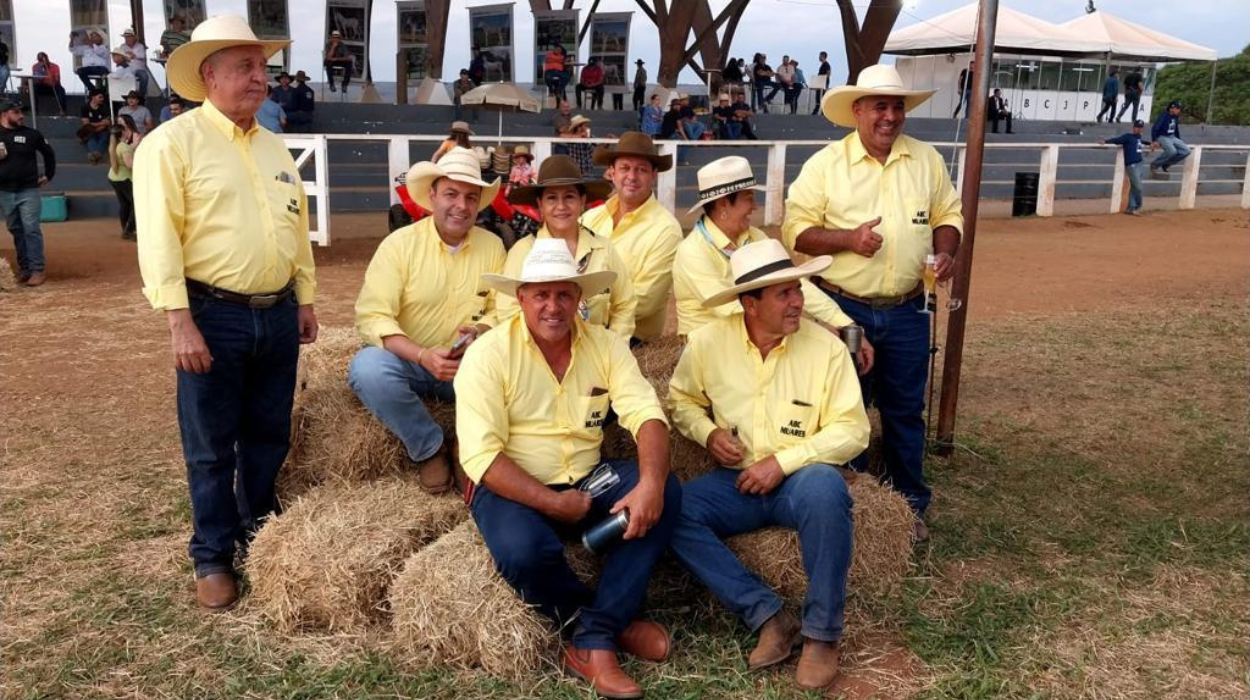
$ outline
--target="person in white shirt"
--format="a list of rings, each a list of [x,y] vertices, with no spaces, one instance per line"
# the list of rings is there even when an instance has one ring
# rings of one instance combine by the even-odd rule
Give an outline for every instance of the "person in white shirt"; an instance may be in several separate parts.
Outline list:
[[[91,77],[108,75],[111,64],[109,50],[104,42],[103,33],[100,29],[90,29],[83,36],[76,32],[71,32],[69,48],[72,54],[80,58],[81,65],[75,72],[83,83],[86,92],[90,93],[95,88],[90,81]]]
[[[131,52],[130,64],[137,82],[137,90],[141,97],[141,103],[146,100],[148,84],[150,77],[146,61],[146,46],[138,40],[133,28],[128,28],[122,32],[124,44]]]

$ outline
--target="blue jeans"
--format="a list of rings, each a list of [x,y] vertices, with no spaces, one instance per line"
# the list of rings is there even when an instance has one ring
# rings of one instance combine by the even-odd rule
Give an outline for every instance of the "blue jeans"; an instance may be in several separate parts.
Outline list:
[[[521,504],[497,495],[479,483],[470,509],[500,574],[529,603],[562,628],[576,617],[571,642],[578,649],[616,650],[616,637],[636,618],[643,602],[652,569],[668,547],[681,510],[682,486],[671,473],[666,480],[662,518],[643,537],[621,542],[607,553],[597,590],[590,590],[570,569],[564,556],[564,539],[576,536],[609,516],[609,508],[636,486],[640,475],[635,461],[609,460],[621,482],[595,499],[585,519],[575,525],[565,525]]]
[[[1130,184],[1130,190],[1127,208],[1127,212],[1134,212],[1140,209],[1143,203],[1142,173],[1146,165],[1144,160],[1137,163],[1126,166],[1126,172],[1128,176]]]
[[[188,548],[198,576],[231,571],[236,544],[245,541],[276,508],[274,484],[288,451],[299,344],[296,302],[292,298],[269,309],[252,309],[192,293],[189,310],[214,359],[209,372],[202,374],[177,371],[178,418],[187,470],[194,531]]]
[[[443,433],[422,402],[422,398],[435,398],[448,402],[454,401],[454,390],[451,382],[440,381],[417,363],[404,360],[387,350],[373,345],[360,349],[349,366],[348,383],[364,405],[403,442],[411,459],[417,462],[432,457],[443,446]]]
[[[861,379],[865,406],[874,401],[879,410],[882,424],[882,445],[886,470],[885,481],[906,498],[914,513],[923,514],[931,499],[931,492],[925,481],[923,467],[925,443],[924,404],[927,383],[931,316],[919,312],[924,306],[923,296],[891,309],[879,310],[834,293],[831,298],[865,331],[866,337],[876,350],[874,369]],[[862,472],[868,466],[868,451],[851,461],[854,468]]]
[[[0,92],[7,93],[8,91],[8,84],[11,73],[11,68],[7,65],[0,65]]]
[[[108,67],[102,66],[85,66],[77,69],[76,73],[82,82],[87,96],[96,88],[89,78],[95,76],[107,76],[110,71]]]
[[[846,584],[853,544],[852,498],[838,469],[826,464],[811,464],[788,476],[775,490],[762,496],[743,494],[734,486],[740,471],[721,467],[684,485],[682,515],[673,536],[672,551],[681,564],[704,583],[725,607],[739,616],[755,631],[782,608],[783,602],[754,572],[748,570],[723,542],[724,538],[776,525],[798,531],[803,563],[809,583],[802,610],[802,631],[805,637],[823,641],[839,641],[843,633]]]
[[[692,120],[684,123],[684,127],[687,135],[687,140],[695,141],[700,140],[707,127],[703,123],[696,120]]]
[[[109,137],[109,133],[106,129],[105,131],[95,132],[88,136],[85,144],[88,153],[98,153],[102,154],[107,152]]]
[[[1156,140],[1164,152],[1156,157],[1150,166],[1153,168],[1166,168],[1182,161],[1191,154],[1190,147],[1178,137],[1168,136],[1160,136]]]
[[[6,218],[8,229],[14,239],[19,272],[38,273],[45,272],[45,262],[43,240],[40,227],[41,197],[38,187],[15,191],[0,190],[0,214]]]

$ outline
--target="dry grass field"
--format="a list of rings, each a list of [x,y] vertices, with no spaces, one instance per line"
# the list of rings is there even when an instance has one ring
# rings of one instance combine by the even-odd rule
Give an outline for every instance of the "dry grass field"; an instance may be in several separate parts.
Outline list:
[[[916,550],[917,565],[898,597],[859,612],[846,674],[830,696],[902,698],[1242,699],[1250,691],[1250,216],[1231,210],[982,222],[977,246],[956,454],[927,464],[935,489],[931,545]],[[215,617],[196,610],[185,547],[190,517],[173,402],[174,379],[163,322],[142,300],[132,244],[117,239],[113,221],[48,226],[49,284],[0,294],[0,698],[579,698],[587,691],[551,669],[521,683],[450,670],[411,671],[396,664],[370,635],[284,635],[247,604]],[[661,666],[630,665],[653,698],[795,698],[792,664],[762,675],[747,674],[743,655],[753,642],[744,628],[704,598],[655,611],[676,633],[677,655]],[[363,270],[385,224],[381,216],[335,217],[335,246],[318,252],[321,321],[348,326]],[[12,261],[11,242],[3,236],[0,253]]]

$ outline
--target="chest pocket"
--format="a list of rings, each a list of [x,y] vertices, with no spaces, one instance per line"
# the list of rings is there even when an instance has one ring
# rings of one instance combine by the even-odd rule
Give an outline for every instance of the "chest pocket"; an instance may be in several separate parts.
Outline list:
[[[602,394],[597,394],[597,389],[592,391],[597,395],[580,397],[577,403],[581,416],[579,429],[589,432],[601,433],[603,424],[606,420],[610,405],[610,398],[605,388]]]
[[[796,398],[783,405],[773,418],[777,439],[783,442],[792,442],[804,440],[812,436],[817,430],[817,414],[815,406],[803,398]]]
[[[932,230],[930,204],[928,198],[922,197],[906,197],[904,201],[903,220],[904,230],[915,234],[930,235]]]

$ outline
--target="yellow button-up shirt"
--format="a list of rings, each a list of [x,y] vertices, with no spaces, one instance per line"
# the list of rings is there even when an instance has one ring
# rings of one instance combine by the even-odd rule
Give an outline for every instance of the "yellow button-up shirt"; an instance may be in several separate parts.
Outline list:
[[[673,408],[673,422],[681,434],[705,447],[710,434],[717,428],[736,429],[746,455],[742,464],[725,466],[741,469],[774,455],[786,475],[812,463],[845,464],[868,446],[870,427],[862,401],[860,385],[850,354],[831,334],[806,320],[763,360],[759,349],[750,341],[741,314],[708,323],[692,333],[670,381],[670,398]]]
[[[635,331],[635,315],[637,302],[628,268],[607,239],[598,236],[585,227],[579,233],[576,251],[571,252],[580,272],[588,273],[609,270],[617,273],[617,279],[611,286],[588,298],[583,298],[583,319],[592,324],[606,327],[628,339]],[[520,277],[524,261],[533,247],[535,238],[550,238],[551,234],[544,225],[537,233],[536,237],[526,237],[517,242],[508,252],[503,273],[515,279]],[[497,299],[497,318],[502,322],[521,312],[516,298],[502,293]]]
[[[769,237],[761,230],[751,227],[732,240],[707,216],[701,219],[707,234],[706,238],[697,224],[679,245],[673,268],[674,289],[678,319],[678,334],[688,335],[699,327],[715,319],[743,312],[741,305],[736,299],[711,309],[702,307],[704,300],[734,285],[729,256],[732,250],[747,244],[765,240]],[[805,279],[801,283],[805,298],[804,310],[822,322],[838,328],[854,323],[826,294]]]
[[[397,230],[382,240],[369,265],[356,304],[356,328],[366,343],[381,347],[385,336],[403,335],[424,347],[445,347],[453,343],[460,327],[478,323],[494,325],[494,294],[481,281],[482,274],[501,272],[504,265],[505,251],[498,237],[482,228],[472,227],[459,248],[453,252],[439,237],[432,216]]]
[[[798,178],[790,185],[783,228],[784,243],[793,250],[800,234],[811,227],[848,230],[881,216],[882,223],[874,229],[884,239],[881,247],[870,259],[848,250],[835,254],[833,263],[821,277],[857,296],[873,298],[902,295],[913,289],[921,279],[925,256],[933,252],[932,231],[941,226],[952,226],[962,232],[963,223],[962,206],[940,154],[930,145],[904,135],[897,138],[884,166],[866,151],[856,131],[814,154],[804,165]]]
[[[644,378],[623,337],[600,327],[575,320],[572,358],[562,381],[558,381],[530,334],[521,314],[482,336],[469,347],[453,382],[457,394],[456,421],[461,463],[468,476],[478,483],[501,451],[542,484],[567,486],[585,477],[599,464],[603,422],[610,406],[619,416],[620,425],[635,435],[649,419],[668,423],[653,388]]]
[[[281,138],[255,124],[245,132],[206,100],[203,105],[146,136],[134,156],[133,183],[139,239],[137,247],[144,294],[157,311],[188,308],[186,278],[238,293],[249,294],[276,292],[294,280],[296,300],[302,305],[313,304],[315,293],[314,264],[308,228],[308,208],[302,180],[290,154]]]
[[[630,271],[637,303],[635,336],[643,340],[651,340],[663,334],[667,316],[668,299],[672,284],[672,266],[677,247],[682,239],[681,227],[674,215],[662,207],[654,195],[638,209],[623,215],[619,223],[614,223],[614,216],[619,209],[619,197],[614,195],[601,206],[583,213],[582,222],[600,236],[610,240]]]

